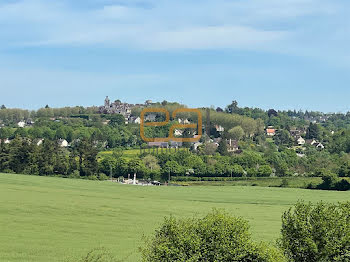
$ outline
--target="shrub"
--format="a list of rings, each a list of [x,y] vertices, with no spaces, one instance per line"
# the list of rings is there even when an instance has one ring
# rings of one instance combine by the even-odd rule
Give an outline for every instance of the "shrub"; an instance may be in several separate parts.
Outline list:
[[[98,177],[98,179],[102,181],[107,180],[110,178],[106,175],[102,173],[100,173]]]
[[[67,177],[69,178],[76,179],[80,178],[80,174],[78,170],[76,170]]]
[[[259,167],[258,172],[258,176],[261,177],[267,177],[271,176],[272,172],[273,172],[271,167],[268,165],[263,165]]]
[[[264,244],[257,244],[252,241],[249,231],[249,226],[247,222],[240,218],[233,217],[224,212],[215,210],[202,218],[176,219],[172,217],[166,218],[160,228],[158,229],[153,237],[146,239],[145,246],[141,248],[142,257],[143,261],[151,262],[166,261],[172,262],[179,261],[189,261],[193,262],[206,261],[218,261],[222,262],[231,261],[239,261],[246,262],[254,261],[261,262],[274,261],[279,262],[284,261],[282,255],[275,249]]]
[[[323,182],[316,187],[316,189],[331,190],[345,191],[350,190],[350,183],[346,180],[344,179],[340,180],[338,176],[336,174],[330,173],[326,173],[328,174],[324,174],[322,177]]]
[[[283,250],[287,258],[291,261],[301,262],[335,261],[350,261],[350,202],[335,204],[325,203],[321,202],[314,205],[310,203],[298,202],[293,209],[289,209],[282,217],[282,235],[278,242],[280,246]]]

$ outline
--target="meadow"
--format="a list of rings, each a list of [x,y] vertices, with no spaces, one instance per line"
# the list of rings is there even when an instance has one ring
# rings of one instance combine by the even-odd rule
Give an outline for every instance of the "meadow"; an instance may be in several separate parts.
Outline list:
[[[129,160],[140,156],[140,149],[130,149],[126,150],[123,150],[122,152],[122,156],[125,160]],[[99,152],[98,156],[101,158],[106,157],[104,156],[112,155],[113,153],[113,151],[109,151],[111,150],[107,151],[103,151]],[[174,153],[176,152],[174,148],[165,149],[165,148],[163,149],[158,149],[159,153],[164,151],[165,152]],[[145,149],[141,152],[147,152],[151,153],[153,149],[147,148],[149,149]],[[181,148],[176,150],[184,151],[182,150],[187,151],[189,150],[186,148]]]
[[[69,179],[8,174],[0,174],[0,261],[52,262],[59,261],[72,261],[96,247],[106,247],[121,261],[139,261],[138,247],[142,244],[142,236],[151,234],[165,216],[173,215],[177,217],[190,216],[200,216],[208,212],[213,208],[223,208],[233,215],[242,216],[250,222],[252,235],[255,239],[267,241],[274,243],[279,234],[282,213],[299,199],[303,199],[307,201],[339,201],[350,200],[350,192],[320,191],[289,188],[246,187],[237,186],[153,187],[131,186],[108,182]]]

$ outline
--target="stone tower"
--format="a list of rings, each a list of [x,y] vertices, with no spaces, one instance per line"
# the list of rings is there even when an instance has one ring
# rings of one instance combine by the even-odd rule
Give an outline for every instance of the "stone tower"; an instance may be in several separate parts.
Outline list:
[[[108,96],[107,95],[104,103],[104,106],[107,108],[111,107],[110,106],[110,100]]]

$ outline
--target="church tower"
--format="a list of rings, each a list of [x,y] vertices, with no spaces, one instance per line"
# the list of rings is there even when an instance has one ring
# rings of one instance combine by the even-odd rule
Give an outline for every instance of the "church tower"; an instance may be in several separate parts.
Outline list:
[[[107,95],[104,103],[105,108],[109,108],[110,106],[110,100],[108,96]]]

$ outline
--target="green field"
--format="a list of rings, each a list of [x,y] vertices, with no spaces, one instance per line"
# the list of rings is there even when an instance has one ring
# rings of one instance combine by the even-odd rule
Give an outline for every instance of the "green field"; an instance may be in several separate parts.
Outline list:
[[[279,177],[266,177],[254,178],[251,177],[247,178],[238,178],[234,181],[193,181],[179,182],[177,181],[173,183],[185,186],[249,186],[272,187],[281,187],[284,180],[288,182],[284,187],[295,188],[306,188],[310,183],[314,185],[318,185],[318,184],[322,183],[322,178],[318,177],[287,177],[283,178]],[[350,178],[343,178],[349,180],[350,183]]]
[[[135,157],[138,157],[140,154],[140,150],[138,149],[130,149],[128,150],[123,150],[123,158],[127,159],[127,160],[131,159]],[[103,151],[99,153],[99,156],[102,157],[110,155],[112,155],[113,151]]]
[[[273,241],[279,236],[281,214],[299,199],[314,201],[322,200],[329,201],[350,200],[350,192],[337,192],[282,188],[245,187],[233,186],[214,187],[210,186],[182,187],[148,187],[120,185],[112,182],[102,182],[45,177],[5,174],[0,174],[0,261],[4,262],[8,261],[45,262],[64,261],[68,258],[78,257],[96,247],[106,247],[118,258],[122,261],[138,261],[139,255],[137,250],[141,243],[142,234],[148,235],[155,229],[164,216],[172,214],[176,216],[186,216],[201,215],[210,211],[213,207],[224,208],[232,214],[242,216],[250,221],[254,238],[258,240]]]
[[[129,160],[136,157],[139,157],[140,153],[140,149],[130,149],[126,150],[123,150],[122,152],[122,156],[124,159]],[[189,149],[186,148],[182,148],[175,150],[174,148],[164,149],[166,148],[160,149],[159,147],[158,152],[158,153],[165,152],[173,153],[179,150],[184,151]],[[103,158],[105,156],[112,155],[113,151],[101,151],[98,156]],[[146,153],[148,152],[151,153],[153,152],[153,148],[148,148],[141,151]],[[154,149],[155,154],[156,153],[156,149]]]

